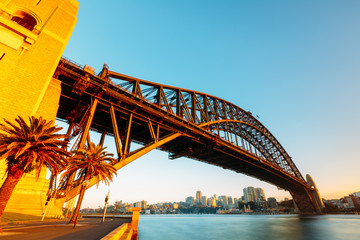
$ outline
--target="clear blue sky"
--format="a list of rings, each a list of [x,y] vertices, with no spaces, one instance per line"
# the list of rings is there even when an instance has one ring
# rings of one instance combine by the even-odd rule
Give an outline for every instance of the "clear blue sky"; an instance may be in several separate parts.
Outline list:
[[[79,0],[78,23],[63,55],[81,64],[87,64],[100,71],[104,62],[114,71],[151,81],[199,91],[220,97],[260,116],[260,120],[276,137],[292,157],[296,165],[304,176],[308,173],[313,177],[323,197],[339,197],[355,191],[360,191],[360,149],[359,145],[360,127],[360,93],[360,1],[330,1],[285,1],[199,0],[195,1],[145,0]],[[278,191],[276,187],[249,177],[213,166],[183,158],[172,161],[167,159],[167,153],[155,151],[121,169],[111,186],[110,203],[119,200],[131,202],[146,200],[151,203],[166,201],[179,201],[190,195],[194,196],[198,189],[208,196],[212,194],[242,196],[242,189],[248,186],[263,187],[267,196],[287,196],[286,192]],[[83,207],[93,207],[102,206],[108,187],[101,185],[98,190],[94,187],[86,193]],[[107,141],[110,152],[115,152],[112,141]]]

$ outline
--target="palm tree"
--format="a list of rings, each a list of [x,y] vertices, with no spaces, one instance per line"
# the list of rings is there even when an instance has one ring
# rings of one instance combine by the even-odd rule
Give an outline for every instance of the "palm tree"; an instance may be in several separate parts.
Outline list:
[[[41,118],[29,117],[29,124],[24,121],[19,115],[15,120],[16,124],[4,119],[5,124],[0,123],[0,161],[4,160],[7,164],[6,172],[7,176],[0,189],[0,220],[7,203],[16,185],[24,174],[28,173],[34,170],[36,171],[36,179],[38,179],[43,166],[47,167],[53,175],[59,174],[61,169],[64,168],[67,162],[66,157],[70,155],[68,152],[60,147],[68,144],[64,139],[64,135],[56,133],[63,128],[53,126],[53,121],[47,121]]]
[[[114,174],[116,174],[116,169],[112,166],[115,162],[114,158],[111,157],[114,155],[105,151],[106,147],[102,147],[101,145],[95,145],[92,141],[86,149],[81,149],[74,154],[69,160],[69,165],[67,166],[65,171],[62,175],[63,179],[64,177],[73,175],[77,174],[77,178],[81,185],[80,195],[73,215],[69,223],[74,223],[74,227],[75,227],[83,198],[85,193],[85,190],[91,178],[95,178],[98,187],[99,181],[104,181],[108,185],[112,179]]]

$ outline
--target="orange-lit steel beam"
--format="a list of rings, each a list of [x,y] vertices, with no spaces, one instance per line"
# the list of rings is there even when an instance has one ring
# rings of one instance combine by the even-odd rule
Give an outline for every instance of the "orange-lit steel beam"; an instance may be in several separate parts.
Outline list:
[[[134,114],[130,113],[128,121],[128,124],[126,129],[124,145],[123,146],[124,152],[123,152],[125,155],[128,154],[128,153],[130,149],[130,144],[131,142],[130,135],[132,123],[132,119],[133,115]]]
[[[105,130],[104,133],[103,131],[100,139],[99,144],[99,145],[103,146],[103,145],[105,138],[105,137],[107,133]]]
[[[119,161],[123,156],[123,153],[121,145],[121,142],[119,134],[118,127],[116,119],[116,117],[113,105],[111,105],[110,108],[110,112],[112,123],[114,134],[115,141],[118,157]]]
[[[97,106],[98,100],[99,99],[95,98],[92,103],[89,115],[82,135],[81,138],[78,148],[79,149],[83,149],[86,141],[88,138],[90,128],[94,115],[95,111]]]
[[[67,132],[64,138],[65,141],[68,142],[70,141],[70,136],[73,129],[75,125],[76,124],[72,121],[69,126],[67,130]],[[65,144],[61,147],[64,149],[65,149],[67,148],[67,144]]]
[[[156,135],[152,124],[152,123],[150,119],[148,119],[148,126],[151,136],[151,137],[154,141],[158,141],[157,134]]]
[[[173,140],[182,135],[182,133],[173,133],[164,137],[158,141],[151,144],[145,146],[131,153],[125,158],[114,165],[113,165],[116,170],[118,170],[137,159],[138,158],[155,149]],[[61,206],[67,201],[68,201],[74,197],[79,194],[82,185],[79,185],[70,190],[66,192],[60,193],[57,197],[57,201],[56,205]],[[88,187],[85,188],[87,189],[94,185],[100,180],[94,177],[90,179],[90,183]],[[101,181],[101,176],[100,179]]]

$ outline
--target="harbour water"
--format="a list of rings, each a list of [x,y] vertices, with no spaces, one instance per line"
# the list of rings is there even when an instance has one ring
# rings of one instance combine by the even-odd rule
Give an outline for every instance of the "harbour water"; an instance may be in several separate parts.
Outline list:
[[[360,215],[334,215],[312,216],[301,217],[296,215],[146,215],[141,215],[139,225],[139,240],[205,240],[231,239],[252,240],[350,240],[360,240]]]

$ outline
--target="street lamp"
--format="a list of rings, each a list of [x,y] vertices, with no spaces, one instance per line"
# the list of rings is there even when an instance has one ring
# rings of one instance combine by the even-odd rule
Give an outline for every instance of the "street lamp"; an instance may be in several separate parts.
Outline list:
[[[110,188],[108,192],[108,193],[105,198],[105,203],[103,215],[102,222],[105,222],[105,218],[107,207],[108,202],[109,198]]]

